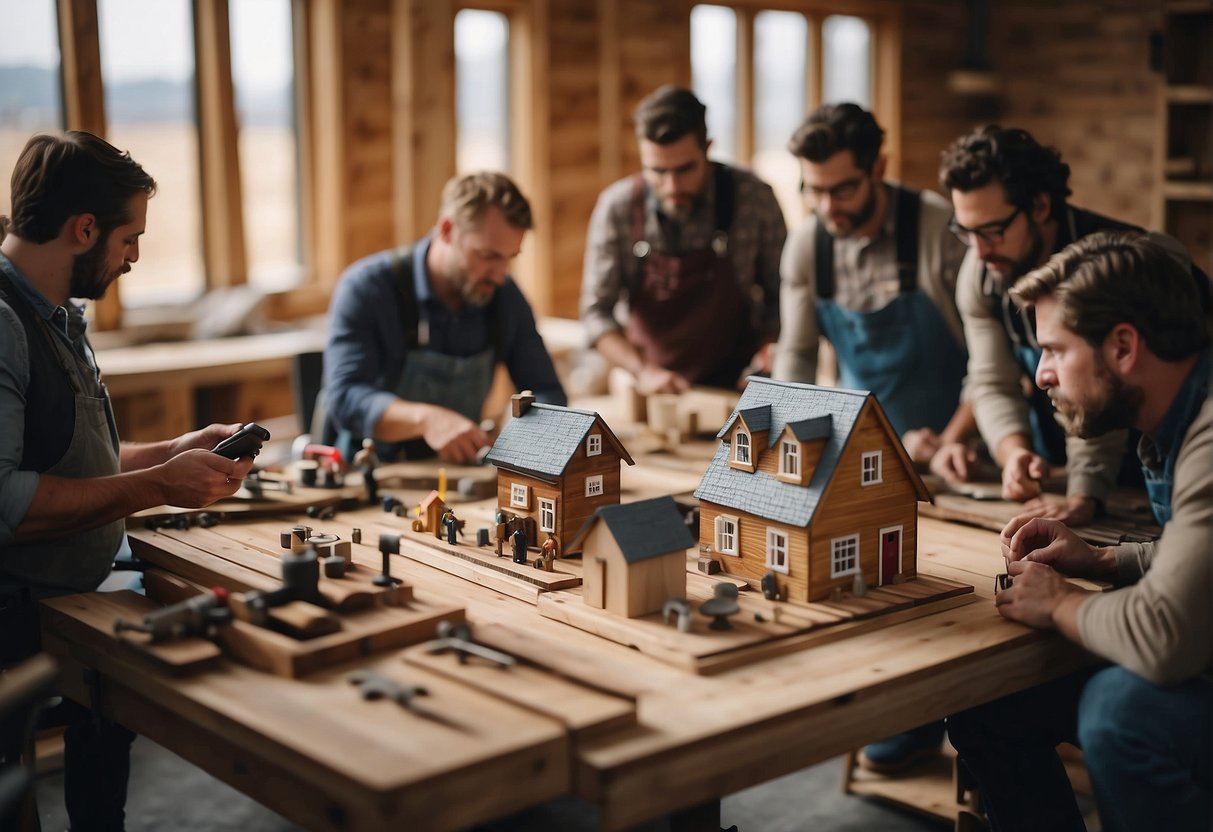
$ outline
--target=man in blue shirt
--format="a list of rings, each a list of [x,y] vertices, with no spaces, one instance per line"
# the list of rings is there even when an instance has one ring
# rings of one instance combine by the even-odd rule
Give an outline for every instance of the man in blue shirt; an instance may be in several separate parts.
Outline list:
[[[381,252],[354,263],[345,271],[332,299],[324,375],[326,407],[343,433],[343,446],[354,436],[374,437],[383,459],[437,455],[449,462],[470,462],[491,440],[479,423],[497,363],[504,363],[516,387],[533,391],[540,402],[564,405],[567,399],[536,327],[531,307],[507,271],[532,223],[530,204],[510,179],[500,173],[484,172],[454,178],[445,186],[439,218],[430,234],[412,246]]]

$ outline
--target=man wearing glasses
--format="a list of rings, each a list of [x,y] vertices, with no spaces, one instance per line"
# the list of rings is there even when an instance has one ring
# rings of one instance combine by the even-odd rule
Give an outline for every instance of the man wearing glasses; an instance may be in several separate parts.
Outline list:
[[[771,187],[747,171],[709,161],[705,106],[689,90],[664,85],[643,100],[633,115],[643,172],[612,184],[601,194],[589,223],[581,298],[581,314],[590,342],[610,363],[632,374],[638,393],[681,392],[694,383],[730,389],[739,387],[750,372],[769,372],[769,348],[779,329],[779,261],[787,229]],[[626,321],[622,326],[614,314],[621,299],[629,305]]]
[[[960,401],[965,367],[964,339],[954,297],[956,274],[966,249],[947,228],[951,211],[943,197],[883,181],[888,158],[881,151],[884,133],[872,114],[854,104],[824,105],[810,114],[789,141],[788,149],[799,159],[803,192],[815,210],[791,237],[783,255],[781,294],[782,327],[774,363],[774,378],[811,383],[816,379],[819,339],[823,335],[836,350],[840,386],[873,391],[915,460],[928,461],[941,445],[960,442],[975,430],[969,408]],[[866,769],[892,774],[939,750],[945,727],[939,721],[865,746],[858,760]]]
[[[961,405],[960,393],[965,369],[964,338],[954,298],[956,274],[966,249],[948,230],[949,206],[944,198],[883,181],[888,158],[881,152],[884,132],[871,114],[855,104],[824,105],[809,115],[787,145],[800,162],[802,191],[815,210],[791,238],[783,256],[781,294],[782,326],[774,364],[775,378],[812,383],[816,378],[819,336],[824,336],[836,350],[841,387],[873,391],[914,458],[926,462],[941,445],[961,441],[974,430],[968,407]]]
[[[1034,377],[1041,354],[1031,313],[1021,313],[1008,296],[1008,288],[1018,279],[1070,243],[1098,231],[1134,230],[1132,226],[1067,204],[1069,169],[1055,149],[1042,146],[1025,130],[986,126],[956,140],[942,155],[940,183],[950,192],[955,213],[951,228],[970,246],[958,277],[957,298],[969,353],[967,391],[980,432],[1002,472],[1003,497],[1022,502],[1037,497],[1050,465],[1067,464],[1067,501],[1050,505],[1039,501],[1027,507],[1038,516],[1053,517],[1075,526],[1089,522],[1109,493],[1126,458],[1127,432],[1122,430],[1091,439],[1067,438],[1054,416],[1054,406],[1047,393],[1033,386],[1026,396],[1022,379]],[[942,448],[933,467],[950,479],[965,480],[969,475],[972,451],[954,442]],[[1138,470],[1130,448],[1125,473]]]

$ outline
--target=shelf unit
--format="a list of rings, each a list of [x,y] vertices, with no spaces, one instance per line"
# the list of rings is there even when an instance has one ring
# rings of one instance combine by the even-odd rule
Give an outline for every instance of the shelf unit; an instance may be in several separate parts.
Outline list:
[[[1157,194],[1153,225],[1178,238],[1187,248],[1197,263],[1208,273],[1213,274],[1213,51],[1208,48],[1213,39],[1213,0],[1173,0],[1163,5],[1163,76],[1159,97],[1158,139],[1156,145]]]

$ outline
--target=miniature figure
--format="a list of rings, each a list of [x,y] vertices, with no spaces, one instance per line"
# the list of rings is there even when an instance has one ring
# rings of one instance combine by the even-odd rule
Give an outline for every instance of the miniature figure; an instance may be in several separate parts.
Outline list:
[[[511,537],[513,556],[513,562],[519,564],[525,564],[528,544],[525,528],[520,524],[513,533]]]
[[[363,440],[361,449],[354,456],[353,463],[361,470],[367,494],[368,503],[374,505],[378,500],[377,482],[375,476],[375,469],[379,462],[375,449],[374,440],[367,438]]]

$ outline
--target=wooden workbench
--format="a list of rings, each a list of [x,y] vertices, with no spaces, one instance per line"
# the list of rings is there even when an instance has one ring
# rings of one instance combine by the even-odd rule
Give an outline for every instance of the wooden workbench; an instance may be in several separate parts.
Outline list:
[[[423,558],[397,557],[395,571],[425,597],[461,604],[478,640],[516,656],[522,664],[506,671],[411,647],[345,663],[298,679],[277,678],[221,658],[216,668],[179,678],[116,646],[108,632],[113,610],[63,609],[48,616],[49,647],[73,663],[96,668],[105,676],[103,705],[122,721],[309,829],[460,828],[571,792],[599,806],[604,829],[624,828],[664,814],[699,809],[707,829],[718,798],[950,713],[1070,672],[1089,658],[1056,634],[1038,632],[1001,619],[989,601],[1002,561],[994,532],[923,517],[920,522],[919,571],[973,584],[976,603],[706,676],[687,672],[539,614],[533,601],[425,564]],[[205,563],[243,540],[261,539],[296,521],[287,517],[163,534],[132,529],[134,549],[165,564]],[[418,716],[389,703],[361,701],[344,680],[349,670],[370,666],[431,691],[424,704],[431,716]],[[641,462],[624,473],[624,500],[687,490],[697,478],[667,461]],[[399,519],[369,507],[313,526],[346,537],[356,525],[370,538]],[[260,579],[255,561],[232,572],[251,586]],[[354,549],[365,563],[378,562],[374,544]]]

